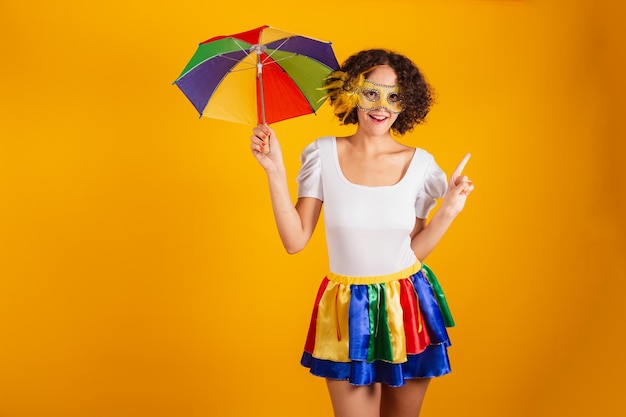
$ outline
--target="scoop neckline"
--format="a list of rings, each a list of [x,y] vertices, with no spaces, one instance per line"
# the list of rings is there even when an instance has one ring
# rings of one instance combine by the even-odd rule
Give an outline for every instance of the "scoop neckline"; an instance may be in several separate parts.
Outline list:
[[[348,185],[354,187],[364,189],[387,189],[396,187],[400,185],[404,182],[412,168],[417,155],[417,148],[413,148],[413,154],[409,163],[406,170],[403,175],[396,183],[388,185],[381,185],[373,186],[355,183],[347,179],[347,178],[344,174],[339,161],[337,143],[337,137],[332,135],[332,141],[333,157],[335,165],[336,170],[341,180]]]

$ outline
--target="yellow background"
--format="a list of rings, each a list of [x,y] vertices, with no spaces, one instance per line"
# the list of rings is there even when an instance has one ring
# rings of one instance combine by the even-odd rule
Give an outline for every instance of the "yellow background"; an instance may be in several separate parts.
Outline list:
[[[537,417],[626,415],[624,400],[625,178],[624,174],[626,89],[624,3],[619,1],[338,1],[292,2],[152,1],[62,2],[1,0],[0,13],[0,417],[85,417],[330,416],[331,412],[323,380],[312,377],[298,364],[317,285],[327,268],[322,228],[304,253],[289,257],[281,248],[271,215],[264,175],[248,151],[249,127],[202,118],[172,83],[202,40],[265,25],[332,41],[339,60],[362,48],[389,47],[408,55],[420,65],[439,94],[428,123],[402,140],[431,151],[448,174],[467,150],[474,153],[466,171],[477,184],[470,203],[428,261],[442,281],[458,325],[451,330],[453,373],[432,383],[423,416]],[[319,135],[344,133],[325,106],[318,114],[274,124],[282,143],[294,192],[300,149]]]

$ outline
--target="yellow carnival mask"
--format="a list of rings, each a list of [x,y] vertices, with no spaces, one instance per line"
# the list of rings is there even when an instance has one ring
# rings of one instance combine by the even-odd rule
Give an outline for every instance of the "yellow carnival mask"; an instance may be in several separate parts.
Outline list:
[[[359,90],[359,97],[357,105],[361,110],[370,111],[383,108],[392,113],[397,114],[403,111],[399,90],[399,86],[395,85],[387,85],[381,84],[365,79]]]

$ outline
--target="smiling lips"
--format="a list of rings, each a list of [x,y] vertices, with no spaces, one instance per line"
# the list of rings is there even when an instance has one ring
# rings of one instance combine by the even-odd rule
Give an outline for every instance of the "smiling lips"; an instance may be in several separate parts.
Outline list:
[[[369,117],[377,122],[383,122],[389,118],[390,117],[386,115],[376,114],[368,114]]]

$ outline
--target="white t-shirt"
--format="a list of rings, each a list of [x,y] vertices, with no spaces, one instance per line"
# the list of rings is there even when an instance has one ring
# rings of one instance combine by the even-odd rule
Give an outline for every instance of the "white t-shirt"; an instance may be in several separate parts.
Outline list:
[[[416,149],[406,173],[398,183],[388,186],[367,186],[351,183],[343,174],[339,162],[335,137],[323,137],[309,144],[303,151],[301,157],[302,165],[297,178],[298,186],[298,197],[314,197],[324,202],[324,219],[331,272],[341,275],[360,276],[387,275],[408,268],[417,261],[410,244],[410,234],[414,227],[416,218],[425,219],[430,211],[447,190],[447,177],[436,163],[432,155],[421,149]]]

